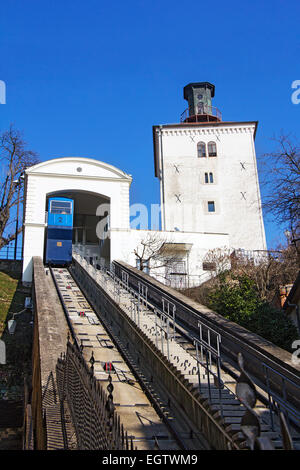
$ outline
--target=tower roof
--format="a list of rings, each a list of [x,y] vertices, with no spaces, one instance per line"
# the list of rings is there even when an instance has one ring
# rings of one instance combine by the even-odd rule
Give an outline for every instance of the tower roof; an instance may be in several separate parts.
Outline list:
[[[184,87],[184,99],[188,100],[187,92],[189,88],[209,88],[211,91],[211,96],[213,99],[215,92],[215,86],[212,84],[208,82],[192,82],[194,83],[190,83]]]

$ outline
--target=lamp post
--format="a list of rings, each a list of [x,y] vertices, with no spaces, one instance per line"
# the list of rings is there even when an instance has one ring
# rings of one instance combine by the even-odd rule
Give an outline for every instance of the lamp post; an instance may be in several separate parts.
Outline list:
[[[17,188],[17,215],[16,219],[15,236],[14,254],[14,258],[16,261],[17,257],[17,247],[18,229],[19,210],[20,195],[21,181],[21,177],[22,179],[24,178],[23,174],[21,174],[19,179],[13,181],[15,184]]]

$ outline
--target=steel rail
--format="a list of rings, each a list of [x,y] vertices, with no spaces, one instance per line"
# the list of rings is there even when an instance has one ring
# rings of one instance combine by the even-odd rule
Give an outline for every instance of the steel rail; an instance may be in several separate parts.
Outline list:
[[[63,310],[68,326],[75,344],[78,349],[79,350],[80,350],[80,346],[79,342],[68,314],[68,310],[65,303],[58,284],[54,273],[51,266],[49,268],[54,284],[60,300]]]

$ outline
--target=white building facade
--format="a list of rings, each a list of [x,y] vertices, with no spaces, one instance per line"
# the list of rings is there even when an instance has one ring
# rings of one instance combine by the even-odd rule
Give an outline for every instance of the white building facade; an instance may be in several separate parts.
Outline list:
[[[186,85],[183,96],[189,101],[189,112],[184,114],[181,123],[153,126],[155,173],[160,182],[161,208],[161,230],[139,230],[130,228],[130,210],[129,193],[132,177],[121,170],[98,160],[76,157],[66,157],[46,161],[27,169],[25,173],[25,190],[23,248],[23,282],[32,282],[32,256],[44,257],[47,232],[47,200],[53,196],[68,197],[74,199],[74,215],[73,248],[83,256],[97,263],[108,265],[114,260],[122,260],[136,267],[139,261],[135,253],[144,241],[153,238],[163,241],[163,254],[174,259],[170,265],[157,268],[158,262],[149,261],[147,268],[152,276],[174,287],[188,287],[201,284],[211,275],[205,264],[207,251],[219,248],[229,251],[234,249],[253,250],[266,250],[265,234],[261,206],[254,142],[257,122],[222,122],[220,113],[211,106],[211,99],[214,95],[214,86],[206,82]]]

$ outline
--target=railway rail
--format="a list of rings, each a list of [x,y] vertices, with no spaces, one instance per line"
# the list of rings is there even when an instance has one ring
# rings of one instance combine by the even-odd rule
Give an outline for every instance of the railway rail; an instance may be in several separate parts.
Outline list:
[[[172,425],[172,416],[165,417],[164,408],[164,403],[143,374],[139,367],[127,351],[111,323],[102,315],[97,314],[67,268],[49,268],[60,299],[73,340],[77,350],[82,352],[87,365],[93,357],[93,374],[101,383],[104,388],[109,382],[111,376],[114,389],[114,406],[135,448],[139,450],[175,450],[193,448],[193,444],[188,433],[184,429],[184,425],[180,424],[182,433]]]

